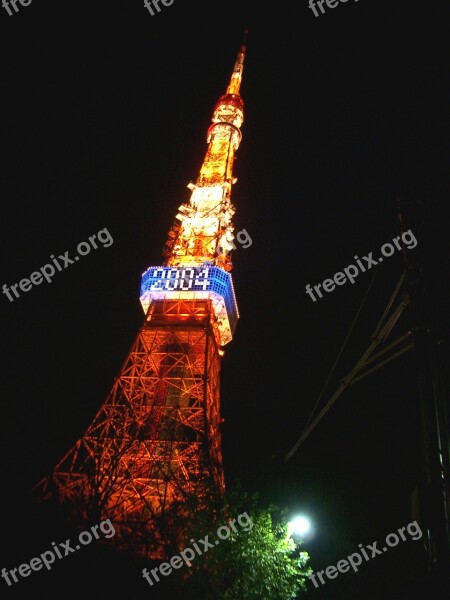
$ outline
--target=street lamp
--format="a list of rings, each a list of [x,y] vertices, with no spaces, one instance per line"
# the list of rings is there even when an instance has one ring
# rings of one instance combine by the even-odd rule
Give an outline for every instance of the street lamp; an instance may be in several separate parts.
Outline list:
[[[288,533],[289,537],[296,535],[297,536],[303,537],[312,531],[312,525],[310,519],[307,517],[302,515],[298,515],[288,522]]]

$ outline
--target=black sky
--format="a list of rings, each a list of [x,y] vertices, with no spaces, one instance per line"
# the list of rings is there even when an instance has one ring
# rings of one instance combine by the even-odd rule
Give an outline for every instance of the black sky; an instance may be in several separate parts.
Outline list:
[[[2,285],[16,283],[58,255],[106,227],[115,243],[97,250],[13,302],[1,294],[2,384],[2,566],[11,568],[31,559],[29,547],[47,549],[51,538],[27,540],[26,494],[84,431],[104,399],[143,319],[139,298],[140,275],[148,266],[162,263],[161,249],[178,207],[190,197],[186,185],[196,178],[206,147],[206,134],[215,102],[225,89],[244,30],[250,29],[242,92],[245,103],[243,139],[234,168],[238,181],[233,190],[236,231],[245,228],[253,240],[250,248],[235,251],[233,277],[240,314],[237,332],[222,362],[223,454],[227,482],[240,479],[245,488],[260,492],[264,500],[309,513],[315,522],[315,536],[306,545],[315,572],[410,522],[410,495],[415,483],[419,446],[416,369],[409,354],[346,391],[287,465],[282,459],[301,434],[371,280],[374,268],[314,303],[303,291],[346,267],[354,257],[375,253],[398,232],[397,197],[419,243],[409,257],[423,261],[431,327],[443,338],[449,338],[448,172],[450,131],[447,17],[440,5],[348,0],[316,19],[305,1],[290,3],[203,2],[178,0],[152,18],[140,2],[34,2],[11,17],[1,8],[2,84],[1,138],[3,145],[1,208]],[[311,598],[399,598],[399,589],[416,598],[429,597],[414,584],[422,543],[409,541],[364,565],[360,573],[341,575],[316,592],[307,584]],[[323,401],[363,352],[403,267],[398,251],[380,266],[373,286]],[[12,597],[46,577],[46,597],[58,597],[61,579],[41,571],[2,592]],[[407,313],[397,327],[402,331],[411,326]],[[77,566],[80,590],[88,572]],[[448,365],[448,341],[441,358]],[[125,575],[117,584],[127,587]]]

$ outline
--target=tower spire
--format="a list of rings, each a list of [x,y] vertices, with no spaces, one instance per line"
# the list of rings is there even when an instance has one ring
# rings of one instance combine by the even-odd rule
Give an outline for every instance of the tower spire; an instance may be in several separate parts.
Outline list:
[[[227,89],[227,94],[239,94],[240,87],[242,79],[243,70],[246,50],[247,30],[244,33],[244,40],[242,44],[238,53],[231,79]]]
[[[240,129],[244,118],[244,103],[239,93],[241,85],[246,48],[245,43],[240,47],[228,87],[226,93],[219,98],[213,110],[212,123],[207,132],[207,150],[196,182],[187,184],[191,194],[190,200],[180,206],[163,252],[166,259],[166,266],[181,266],[198,267],[206,264],[220,267],[227,271],[231,271],[232,265],[229,253],[235,247],[232,220],[235,210],[231,202],[231,187],[238,180],[233,174],[233,164],[242,136]]]

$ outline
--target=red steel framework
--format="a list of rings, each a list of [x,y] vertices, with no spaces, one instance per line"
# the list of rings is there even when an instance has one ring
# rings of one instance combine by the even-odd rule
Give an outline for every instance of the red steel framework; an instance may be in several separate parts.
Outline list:
[[[192,194],[189,202],[181,205],[165,249],[165,268],[150,268],[160,275],[141,296],[145,314],[144,322],[109,394],[84,434],[58,463],[51,474],[37,484],[39,500],[56,498],[67,507],[80,527],[110,517],[117,533],[109,541],[118,549],[141,557],[164,558],[176,541],[175,522],[186,517],[193,498],[199,507],[210,505],[222,497],[225,488],[222,464],[220,424],[220,367],[224,345],[230,341],[234,329],[233,320],[220,306],[221,295],[209,293],[208,267],[212,266],[227,274],[232,297],[230,249],[233,237],[231,187],[236,180],[232,174],[233,160],[241,139],[240,126],[243,120],[243,102],[239,94],[245,51],[244,45],[239,51],[229,86],[216,105],[207,138],[208,148],[196,184],[189,184]],[[200,267],[205,275],[201,292],[197,287]],[[166,292],[161,292],[163,281],[169,282],[169,277],[175,278]],[[191,280],[187,281],[186,273],[191,274]]]

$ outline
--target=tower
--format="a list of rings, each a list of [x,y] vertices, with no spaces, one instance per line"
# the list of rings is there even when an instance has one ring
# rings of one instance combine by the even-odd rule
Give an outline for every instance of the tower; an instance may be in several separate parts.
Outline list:
[[[224,491],[220,428],[220,370],[223,347],[231,341],[239,316],[230,272],[232,268],[230,252],[234,246],[232,218],[235,210],[231,201],[231,189],[236,180],[233,174],[233,162],[240,143],[243,118],[243,102],[240,93],[245,53],[245,44],[239,51],[226,93],[218,99],[207,135],[207,150],[196,182],[187,185],[191,192],[189,201],[180,205],[163,252],[165,260],[163,265],[149,267],[142,275],[140,299],[145,315],[143,323],[108,396],[83,435],[57,464],[52,473],[37,485],[41,500],[53,497],[69,508],[78,524],[110,518],[117,533],[111,541],[120,549],[141,557],[162,558],[173,541],[174,519],[186,514],[188,504],[193,498],[200,508],[220,499]]]

